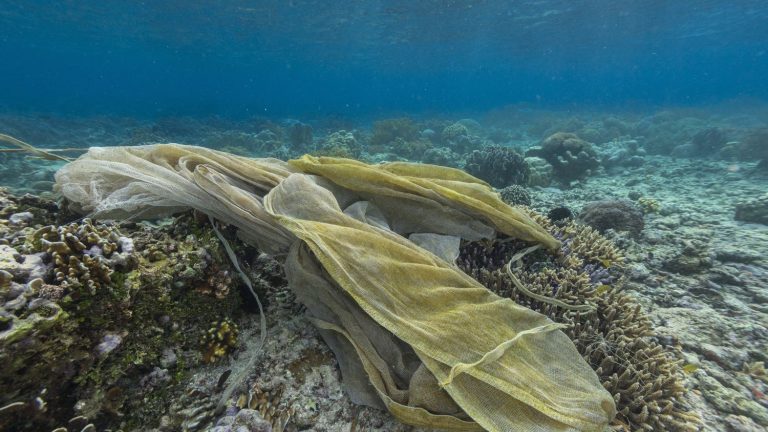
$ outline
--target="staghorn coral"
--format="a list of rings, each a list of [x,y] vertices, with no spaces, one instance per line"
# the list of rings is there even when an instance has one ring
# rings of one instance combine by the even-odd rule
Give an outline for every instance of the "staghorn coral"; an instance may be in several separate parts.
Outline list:
[[[521,257],[519,253],[530,245],[516,240],[500,239],[493,243],[472,242],[463,244],[458,264],[467,273],[498,294],[546,315],[557,322],[569,324],[564,331],[575,343],[580,353],[596,371],[606,389],[614,396],[618,414],[612,426],[615,430],[638,431],[697,431],[698,418],[685,410],[682,400],[685,389],[680,381],[681,370],[673,355],[653,340],[650,322],[634,299],[621,291],[623,280],[623,256],[611,243],[591,228],[570,222],[560,228],[540,215],[532,213],[532,217],[563,242],[563,247],[552,256],[537,250]],[[524,291],[507,275],[506,263],[515,256],[519,258],[512,268]]]
[[[493,186],[501,188],[514,184],[519,184],[523,185],[527,184],[530,173],[530,169],[520,154],[512,148],[500,146],[491,146],[480,150],[475,150],[468,156],[464,169],[471,174],[486,181]]]

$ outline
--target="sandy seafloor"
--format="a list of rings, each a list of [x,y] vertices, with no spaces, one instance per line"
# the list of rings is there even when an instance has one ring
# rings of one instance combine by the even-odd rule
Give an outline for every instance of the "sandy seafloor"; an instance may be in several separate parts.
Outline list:
[[[626,254],[628,271],[626,290],[636,297],[653,321],[655,337],[669,347],[678,347],[681,362],[690,366],[684,376],[688,405],[702,417],[701,431],[759,431],[768,429],[768,380],[753,368],[768,361],[768,225],[734,220],[735,208],[740,203],[757,199],[768,191],[768,173],[758,168],[758,162],[718,149],[709,154],[690,154],[676,147],[689,144],[697,131],[716,126],[727,133],[729,146],[743,138],[746,131],[767,127],[758,114],[713,114],[703,111],[675,110],[644,116],[652,120],[666,114],[671,118],[655,131],[653,149],[648,135],[640,136],[637,128],[644,115],[551,113],[516,114],[507,122],[502,111],[479,119],[480,130],[469,131],[480,136],[504,136],[501,144],[525,149],[536,144],[550,132],[597,130],[590,140],[601,158],[601,167],[567,186],[554,181],[548,187],[530,186],[531,208],[543,212],[565,205],[576,214],[588,202],[642,195],[658,202],[659,210],[643,215],[645,225],[639,235],[610,231],[606,233]],[[406,431],[415,429],[398,424],[387,412],[354,406],[342,390],[339,371],[333,356],[298,307],[290,307],[273,300],[267,310],[269,334],[264,354],[248,379],[263,388],[283,387],[282,399],[292,401],[292,427],[320,431]],[[43,117],[32,115],[0,115],[0,133],[8,133],[38,146],[51,148],[130,144],[165,140],[223,148],[228,139],[238,139],[229,149],[247,153],[261,126],[255,123],[208,120],[174,119],[163,124],[129,119]],[[13,155],[0,155],[0,184],[15,194],[39,194],[49,188],[57,164]],[[185,381],[188,388],[197,390],[198,399],[215,399],[217,382],[222,372],[246,361],[247,343],[241,343],[238,354],[210,366],[199,366]],[[322,142],[329,133],[342,129],[365,131],[371,126],[333,118],[313,127],[314,143]],[[223,414],[217,419],[201,410],[189,409],[187,425],[218,423],[222,432],[232,420]],[[242,318],[240,341],[255,340],[258,331],[253,313]],[[632,140],[642,148],[633,163],[609,156],[625,148]],[[609,139],[599,128],[608,128],[605,118],[618,119],[629,126]],[[424,129],[435,124],[448,125],[464,116],[441,116],[440,121],[418,120]],[[392,157],[367,154],[374,162]],[[768,213],[768,203],[764,198],[762,211]]]

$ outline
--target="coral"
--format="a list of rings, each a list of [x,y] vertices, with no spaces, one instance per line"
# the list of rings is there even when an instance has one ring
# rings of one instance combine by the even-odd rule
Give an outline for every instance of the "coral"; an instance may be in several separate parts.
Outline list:
[[[685,389],[680,381],[681,370],[673,354],[654,341],[650,322],[634,299],[621,291],[624,278],[623,257],[611,243],[591,228],[571,223],[559,227],[539,215],[531,215],[564,243],[553,257],[539,251],[525,255],[512,265],[512,270],[525,290],[520,289],[508,274],[505,264],[529,245],[504,238],[494,243],[465,243],[458,264],[467,273],[501,296],[508,297],[520,304],[547,315],[555,321],[570,325],[564,332],[575,342],[580,353],[596,371],[606,389],[614,396],[618,414],[612,426],[615,430],[696,431],[699,419],[686,410],[682,402]]]
[[[734,220],[752,223],[758,223],[768,225],[768,194],[763,194],[761,196],[738,203],[735,209]]]
[[[288,122],[286,126],[285,126],[288,144],[289,144],[292,151],[300,153],[305,152],[313,147],[313,128],[309,125],[294,120]]]
[[[590,175],[600,164],[595,151],[589,143],[581,139],[576,135],[572,133],[559,132],[550,136],[541,142],[541,149],[531,153],[527,151],[526,156],[540,156],[547,160],[553,167],[555,176],[562,181],[567,182],[580,179]]]
[[[656,200],[651,198],[645,197],[639,197],[636,201],[638,205],[644,214],[657,213],[661,210],[661,204]]]
[[[257,411],[261,418],[270,424],[273,432],[283,432],[285,429],[294,413],[294,408],[288,403],[282,402],[282,396],[283,390],[279,387],[275,390],[271,392],[262,390],[255,383],[250,387],[248,392],[240,395],[237,400],[235,406],[239,409],[243,410],[238,413],[239,417],[244,410],[252,410]]]
[[[453,167],[458,167],[460,164],[460,156],[449,148],[445,147],[433,147],[425,151],[422,157],[422,163]]]
[[[702,130],[694,135],[691,141],[694,153],[697,156],[707,157],[716,154],[727,142],[727,138],[724,131],[720,128],[714,127],[713,127]]]
[[[102,288],[111,284],[112,268],[115,264],[111,265],[107,262],[115,253],[120,254],[119,245],[120,233],[112,227],[102,226],[95,227],[90,219],[85,219],[80,223],[73,223],[62,227],[50,226],[43,227],[35,233],[32,240],[34,245],[39,245],[40,250],[46,253],[48,258],[53,264],[54,282],[75,295],[79,295],[79,290],[84,289],[92,295]],[[128,257],[121,257],[120,261],[123,265],[123,270],[130,270],[131,263],[127,262]]]
[[[448,142],[454,142],[465,137],[469,136],[469,131],[466,126],[462,124],[457,122],[445,127],[442,131],[441,135],[442,139]]]
[[[204,334],[201,342],[202,358],[204,363],[213,363],[230,354],[237,347],[238,337],[238,329],[236,324],[229,319],[225,318],[212,324],[212,325]]]
[[[354,131],[341,130],[332,133],[325,138],[319,145],[315,154],[322,156],[328,156],[350,158],[358,158],[362,152],[362,147],[355,135]]]
[[[460,121],[447,126],[443,129],[441,135],[441,140],[443,145],[461,154],[466,153],[481,146],[482,140],[478,137],[472,134],[467,125],[467,122]],[[477,127],[473,130],[479,130],[479,124]]]
[[[642,230],[644,226],[643,213],[641,209],[633,202],[626,200],[605,200],[588,203],[582,210],[578,217],[579,221],[596,229],[602,233],[609,229],[620,231],[627,231],[631,234],[637,236]]]
[[[502,188],[514,184],[526,185],[531,171],[520,154],[512,148],[499,146],[491,146],[480,150],[475,150],[468,156],[464,169],[471,174],[486,181],[495,187]]]
[[[52,430],[65,424],[69,430],[80,430],[91,424],[99,430],[121,427],[124,431],[156,424],[168,408],[168,397],[178,397],[177,385],[193,366],[201,364],[199,335],[207,329],[213,317],[238,317],[241,301],[228,278],[229,266],[215,236],[207,228],[196,225],[188,214],[160,226],[129,224],[120,227],[88,220],[62,225],[39,225],[53,221],[38,216],[48,212],[46,203],[6,196],[6,201],[14,206],[12,212],[29,211],[36,215],[29,227],[14,226],[0,234],[5,244],[0,245],[0,360],[5,366],[0,372],[0,405],[15,411],[0,414],[0,429],[6,430],[11,423],[15,430]],[[202,289],[209,281],[217,285]],[[51,213],[64,214],[55,208]]]
[[[547,187],[551,184],[554,173],[554,167],[544,159],[539,157],[525,157],[525,163],[529,166],[530,174],[528,180],[528,186],[537,187],[535,186],[543,187]]]
[[[529,192],[523,187],[519,185],[511,185],[504,188],[499,191],[501,197],[504,202],[511,205],[531,206],[531,198]]]
[[[372,135],[369,142],[373,146],[383,146],[388,145],[398,138],[408,141],[416,140],[419,136],[419,129],[414,121],[408,118],[395,118],[376,121],[373,126]]]
[[[622,140],[614,139],[612,142],[603,143],[598,150],[601,156],[601,164],[607,169],[629,167],[637,167],[645,164],[645,157],[646,153],[645,149],[640,146],[638,141],[634,139]]]
[[[432,144],[429,140],[420,138],[415,140],[406,140],[402,138],[397,138],[390,143],[393,151],[395,153],[399,156],[412,160],[417,160],[421,158],[427,150],[431,148]]]

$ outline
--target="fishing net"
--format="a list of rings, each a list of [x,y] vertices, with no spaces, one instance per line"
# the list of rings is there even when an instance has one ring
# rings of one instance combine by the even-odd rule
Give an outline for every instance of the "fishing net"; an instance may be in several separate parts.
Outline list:
[[[498,233],[556,248],[559,243],[525,214],[503,204],[488,185],[460,171],[442,167],[401,163],[370,165],[345,159],[304,157],[287,163],[272,159],[250,159],[190,146],[159,145],[139,147],[97,148],[58,171],[57,188],[82,211],[108,216],[118,214],[157,214],[192,207],[239,228],[242,238],[271,253],[285,254],[285,268],[290,285],[338,359],[346,389],[355,403],[384,407],[404,423],[447,430],[534,431],[602,430],[616,414],[613,400],[558,324],[538,313],[493,294],[453,265],[460,239],[492,238]]]

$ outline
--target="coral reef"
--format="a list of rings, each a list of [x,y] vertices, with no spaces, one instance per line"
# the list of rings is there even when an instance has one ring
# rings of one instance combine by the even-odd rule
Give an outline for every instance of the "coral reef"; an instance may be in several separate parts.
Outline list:
[[[404,118],[387,119],[374,122],[370,139],[370,146],[385,146],[390,144],[399,138],[405,141],[413,141],[419,139],[419,129],[417,125],[412,119],[403,117]]]
[[[530,175],[530,171],[522,156],[515,150],[509,147],[495,146],[491,146],[480,150],[474,150],[467,158],[464,169],[471,174],[486,181],[494,187],[502,188],[514,184],[519,184],[523,185],[527,184]]]
[[[553,166],[555,177],[562,181],[567,182],[580,179],[590,175],[600,164],[595,151],[590,144],[571,133],[558,132],[543,140],[540,144],[540,149],[526,151],[526,156],[539,156],[544,158]]]
[[[532,215],[549,229],[552,234],[563,240],[563,247],[554,257],[538,252],[525,255],[527,245],[514,241],[498,241],[493,244],[468,243],[463,246],[459,264],[463,270],[500,295],[545,314],[555,321],[569,324],[566,332],[576,345],[582,355],[597,372],[604,386],[614,397],[619,412],[612,426],[617,430],[640,431],[694,431],[698,429],[699,418],[687,411],[682,399],[686,391],[680,380],[681,371],[674,353],[653,340],[650,322],[634,299],[621,291],[624,278],[623,256],[609,241],[590,228],[570,223],[558,228],[541,216]],[[521,285],[515,284],[508,271],[513,271]],[[508,269],[505,264],[514,259]]]
[[[445,147],[433,147],[425,151],[421,159],[423,163],[445,166],[452,167],[457,167],[461,165],[460,156],[449,148]]]
[[[579,221],[596,229],[602,233],[609,229],[617,231],[627,231],[636,236],[640,234],[644,226],[643,213],[641,209],[633,202],[626,200],[606,200],[589,203],[583,208],[578,217]]]
[[[464,119],[449,125],[442,129],[440,136],[442,145],[447,147],[460,154],[468,153],[482,146],[483,140],[477,134],[481,130],[481,126],[476,121],[469,119]]]
[[[292,152],[297,153],[304,153],[313,147],[313,128],[309,125],[296,120],[287,120],[285,124],[286,135],[288,144]]]
[[[499,191],[500,196],[504,202],[510,205],[527,206],[531,206],[531,197],[528,191],[524,187],[519,185],[514,184],[504,188]]]
[[[601,162],[602,166],[609,170],[615,168],[634,167],[638,167],[644,164],[646,152],[636,139],[629,139],[627,140],[614,140],[610,142],[602,144],[597,150],[601,157]]]
[[[327,156],[349,158],[359,158],[362,151],[362,147],[357,138],[354,131],[339,130],[330,134],[320,142],[317,149],[314,153],[320,156]]]
[[[218,296],[201,292],[199,287],[214,279],[219,281],[229,265],[214,235],[187,216],[161,226],[99,223],[88,220],[57,225],[55,221],[36,215],[55,215],[44,201],[24,200],[0,193],[0,227],[11,225],[6,218],[22,209],[34,215],[23,225],[0,231],[0,360],[5,365],[0,374],[0,406],[11,408],[0,413],[0,429],[12,424],[14,430],[50,430],[66,425],[71,430],[90,429],[147,427],[157,422],[167,407],[167,400],[183,389],[178,386],[192,367],[202,363],[199,335],[207,329],[212,318],[226,316],[237,319],[242,302],[236,289]]]
[[[544,159],[539,157],[525,157],[525,162],[528,166],[530,172],[528,180],[528,186],[537,187],[548,187],[552,181],[554,173],[554,167]]]

